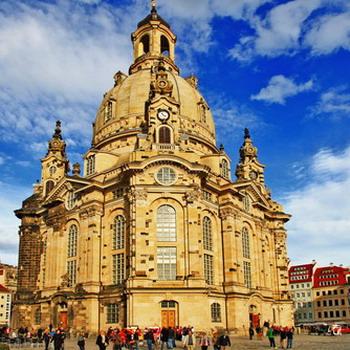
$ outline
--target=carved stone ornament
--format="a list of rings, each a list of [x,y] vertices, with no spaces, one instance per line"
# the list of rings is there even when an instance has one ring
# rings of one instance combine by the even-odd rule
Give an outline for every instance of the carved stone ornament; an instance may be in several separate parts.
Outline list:
[[[159,66],[156,74],[156,78],[151,83],[151,97],[153,97],[158,94],[167,96],[171,97],[173,89],[173,85],[168,79],[168,74],[163,66]]]
[[[61,276],[61,287],[65,288],[69,286],[70,278],[69,279],[69,275],[70,274],[66,273],[65,274]]]
[[[147,199],[148,194],[146,190],[144,189],[137,189],[130,191],[127,196],[130,202],[139,200],[146,201]]]
[[[192,190],[187,193],[186,192],[185,199],[188,203],[193,203],[194,201],[198,201],[201,197],[202,193],[199,187],[199,185]]]
[[[234,218],[235,216],[235,212],[233,208],[227,207],[228,208],[224,208],[220,209],[220,216],[224,219],[228,219],[226,218],[230,217]]]

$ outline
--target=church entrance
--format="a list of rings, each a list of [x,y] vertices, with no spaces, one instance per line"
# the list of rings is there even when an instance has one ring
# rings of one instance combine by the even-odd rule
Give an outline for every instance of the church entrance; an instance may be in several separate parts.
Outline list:
[[[174,301],[162,301],[161,304],[161,326],[164,327],[175,327],[176,325],[176,321],[177,311],[176,313],[177,303]]]
[[[61,311],[59,314],[59,323],[60,327],[64,328],[62,329],[67,329],[68,327],[68,316],[67,318],[68,314],[67,311]]]

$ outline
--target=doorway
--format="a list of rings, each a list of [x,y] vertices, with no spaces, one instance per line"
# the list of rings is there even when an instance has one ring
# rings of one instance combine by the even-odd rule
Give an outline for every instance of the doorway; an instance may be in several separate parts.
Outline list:
[[[174,301],[162,301],[161,304],[161,326],[164,327],[174,327],[176,326],[177,314],[176,310],[177,308],[177,303]]]

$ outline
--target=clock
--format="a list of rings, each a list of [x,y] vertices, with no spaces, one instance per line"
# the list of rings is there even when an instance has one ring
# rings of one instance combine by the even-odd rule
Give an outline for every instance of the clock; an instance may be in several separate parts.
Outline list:
[[[163,109],[159,109],[158,112],[157,116],[159,120],[163,121],[167,120],[170,116],[170,114],[167,110]]]

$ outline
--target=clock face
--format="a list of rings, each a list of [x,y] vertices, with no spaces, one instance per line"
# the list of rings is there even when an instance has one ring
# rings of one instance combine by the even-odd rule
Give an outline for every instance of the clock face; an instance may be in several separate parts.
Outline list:
[[[159,112],[158,113],[157,115],[159,120],[163,121],[167,120],[170,116],[170,114],[167,110],[161,109],[157,111]]]

